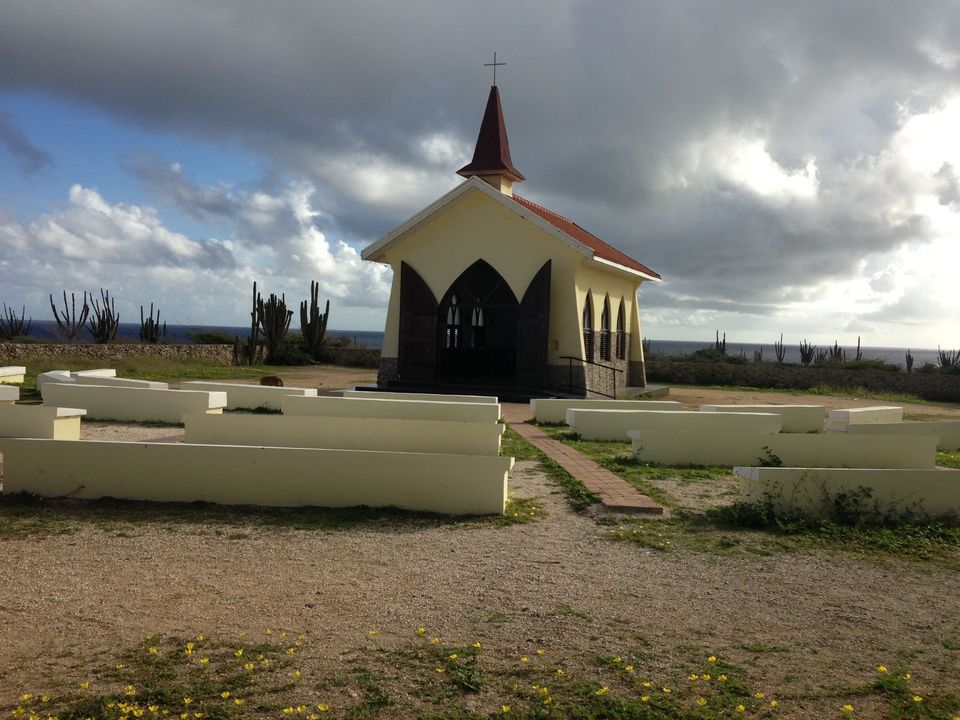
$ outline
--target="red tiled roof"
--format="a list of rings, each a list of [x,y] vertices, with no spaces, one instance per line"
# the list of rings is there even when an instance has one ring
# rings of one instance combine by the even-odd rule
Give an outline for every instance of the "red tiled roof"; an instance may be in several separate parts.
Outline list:
[[[515,182],[524,181],[524,177],[513,165],[511,160],[509,146],[498,90],[494,84],[491,88],[471,163],[456,171],[460,176],[468,177],[475,175],[505,175]]]
[[[641,272],[654,278],[660,279],[660,275],[606,243],[591,233],[570,220],[522,197],[515,194],[511,198],[525,208],[531,211],[570,237],[593,250],[594,256],[626,267]]]

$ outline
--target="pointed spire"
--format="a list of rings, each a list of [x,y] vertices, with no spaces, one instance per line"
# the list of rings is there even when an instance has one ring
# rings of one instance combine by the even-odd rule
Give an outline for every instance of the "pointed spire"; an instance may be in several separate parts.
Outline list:
[[[513,165],[510,155],[509,145],[497,85],[492,85],[479,133],[472,162],[457,171],[459,175],[467,178],[476,175],[488,181],[498,177],[508,182],[500,184],[510,186],[514,182],[524,181],[525,178]]]

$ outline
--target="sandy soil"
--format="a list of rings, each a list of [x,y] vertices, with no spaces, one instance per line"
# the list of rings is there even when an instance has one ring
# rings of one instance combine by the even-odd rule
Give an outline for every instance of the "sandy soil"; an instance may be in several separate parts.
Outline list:
[[[711,653],[747,668],[753,687],[771,692],[847,688],[872,682],[876,664],[905,665],[929,688],[960,691],[960,653],[946,647],[960,647],[960,575],[945,564],[815,552],[757,557],[721,557],[693,552],[660,553],[603,538],[606,528],[591,516],[573,513],[550,481],[529,462],[520,462],[509,478],[513,496],[538,498],[547,515],[533,524],[504,527],[469,520],[375,519],[341,530],[304,530],[237,520],[227,531],[195,521],[74,521],[68,534],[15,535],[0,541],[0,708],[24,691],[36,692],[83,680],[83,659],[106,658],[156,633],[185,639],[199,633],[230,639],[268,627],[307,633],[308,649],[299,667],[315,676],[370,642],[367,630],[378,627],[377,643],[404,643],[421,624],[452,642],[482,641],[486,653],[510,661],[546,647],[548,661],[575,664],[598,654],[625,654],[641,646],[649,653],[649,671],[677,675],[676,663]],[[691,407],[707,402],[807,402],[839,406],[878,404],[870,401],[684,388],[670,395]],[[373,372],[338,368],[336,372],[300,370],[283,376],[288,385],[340,387],[373,380]],[[88,422],[83,437],[160,438],[176,430]],[[798,698],[790,702],[790,717],[816,717],[832,705]],[[479,711],[494,712],[499,700],[481,697]],[[922,404],[916,412],[940,412]],[[778,646],[776,654],[756,649]]]

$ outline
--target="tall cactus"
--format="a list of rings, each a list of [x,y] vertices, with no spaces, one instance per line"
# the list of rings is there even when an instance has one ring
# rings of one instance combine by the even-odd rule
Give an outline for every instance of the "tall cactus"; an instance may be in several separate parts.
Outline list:
[[[251,330],[247,340],[247,364],[252,366],[255,362],[259,338],[259,326],[258,303],[260,297],[257,291],[257,284],[254,280],[253,286],[251,320]]]
[[[300,302],[300,319],[302,336],[312,358],[318,360],[324,341],[329,313],[329,300],[327,300],[324,313],[320,313],[318,299],[319,283],[311,281],[309,308],[306,300]]]
[[[144,309],[142,305],[140,307],[140,330],[139,334],[141,341],[149,343],[157,343],[161,336],[165,338],[167,335],[167,326],[165,320],[161,328],[160,321],[160,312],[158,307],[155,320],[153,316],[154,306],[152,302],[148,316],[144,319]]]
[[[263,301],[261,297],[257,296],[257,312],[260,328],[263,333],[267,348],[267,361],[269,362],[281,345],[289,329],[293,311],[287,309],[284,294],[279,298],[272,292],[267,301]]]
[[[65,289],[63,292],[64,307],[61,313],[55,305],[51,293],[50,298],[50,304],[59,329],[57,334],[68,343],[73,343],[75,339],[83,329],[89,315],[90,309],[87,300],[87,293],[84,292],[81,310],[78,317],[76,310],[75,294],[71,292],[71,300],[68,305]]]
[[[18,317],[12,307],[8,308],[4,302],[3,307],[3,314],[0,318],[0,340],[15,340],[19,338],[29,336],[32,324],[32,318],[26,318],[25,311],[25,306],[22,306],[21,315]]]
[[[93,316],[89,318],[88,327],[96,343],[105,344],[113,340],[116,336],[119,325],[119,315],[115,310],[114,301],[110,298],[109,291],[100,288],[102,307],[94,297],[93,302]]]

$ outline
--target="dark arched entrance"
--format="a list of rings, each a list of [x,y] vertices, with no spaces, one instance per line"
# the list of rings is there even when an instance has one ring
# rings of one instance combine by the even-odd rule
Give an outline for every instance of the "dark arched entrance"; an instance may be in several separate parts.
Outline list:
[[[484,260],[478,260],[460,275],[452,284],[440,302],[438,310],[439,350],[438,378],[445,381],[513,383],[517,370],[518,328],[520,304],[504,278]]]

